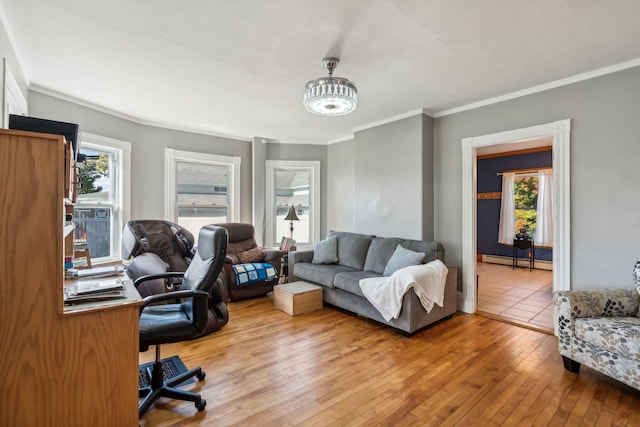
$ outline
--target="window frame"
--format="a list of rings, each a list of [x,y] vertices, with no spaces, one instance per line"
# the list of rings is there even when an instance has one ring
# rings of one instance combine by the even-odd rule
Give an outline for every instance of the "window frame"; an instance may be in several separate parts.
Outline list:
[[[310,203],[309,209],[310,245],[320,240],[320,197],[321,191],[320,168],[320,161],[299,161],[277,160],[267,160],[265,165],[266,173],[265,210],[266,232],[267,246],[278,246],[282,238],[275,235],[277,227],[275,225],[276,211],[277,207],[275,201],[275,170],[298,170],[305,169],[309,171],[310,177],[309,199]]]
[[[119,140],[86,132],[80,132],[80,139],[79,150],[88,149],[110,152],[114,153],[113,171],[109,171],[113,174],[113,181],[115,192],[115,197],[113,197],[113,204],[111,229],[110,250],[112,256],[100,258],[92,258],[92,262],[105,263],[121,260],[121,238],[124,225],[130,218],[130,205],[131,183],[130,179],[131,171],[131,143],[126,141]],[[78,199],[75,204],[74,208],[93,207],[102,205],[98,203],[92,204],[86,204],[80,203]]]
[[[205,153],[178,150],[170,148],[165,148],[165,210],[164,215],[166,220],[177,223],[178,208],[177,197],[177,162],[184,162],[202,165],[221,166],[229,167],[229,184],[227,190],[229,199],[227,218],[227,222],[238,222],[240,217],[240,175],[241,157],[237,156],[224,156]]]

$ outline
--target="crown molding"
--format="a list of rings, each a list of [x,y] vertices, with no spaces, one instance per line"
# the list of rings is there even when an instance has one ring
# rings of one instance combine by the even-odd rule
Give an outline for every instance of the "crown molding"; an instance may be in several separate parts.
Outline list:
[[[254,137],[236,135],[210,131],[205,129],[191,128],[169,123],[153,121],[130,115],[96,104],[65,94],[34,84],[29,88],[31,91],[54,97],[66,101],[107,114],[141,125],[156,127],[171,130],[186,132],[237,140],[247,142],[251,142]]]
[[[422,109],[414,110],[394,116],[384,119],[378,121],[372,122],[353,128],[353,133],[390,123],[417,115],[421,114],[425,114],[429,116],[433,117],[432,113],[427,109]]]
[[[597,77],[613,73],[635,67],[640,66],[640,58],[632,60],[606,67],[551,82],[492,98],[477,102],[437,112],[432,116],[436,118],[458,113],[470,110],[529,95],[587,80]]]

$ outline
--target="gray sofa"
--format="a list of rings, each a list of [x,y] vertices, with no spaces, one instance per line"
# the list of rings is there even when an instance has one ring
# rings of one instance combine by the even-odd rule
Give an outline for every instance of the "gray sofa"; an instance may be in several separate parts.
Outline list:
[[[457,309],[457,271],[455,267],[448,266],[443,308],[437,305],[427,314],[412,287],[403,297],[402,308],[399,317],[386,321],[377,309],[369,302],[360,289],[359,279],[382,276],[384,271],[398,244],[413,251],[426,253],[423,263],[439,259],[444,262],[444,247],[439,243],[383,237],[344,232],[330,231],[326,239],[337,237],[337,262],[329,264],[312,264],[314,249],[289,252],[289,281],[303,280],[321,286],[323,290],[323,299],[325,303],[344,309],[370,319],[389,325],[407,334],[411,334],[441,319],[451,317]]]

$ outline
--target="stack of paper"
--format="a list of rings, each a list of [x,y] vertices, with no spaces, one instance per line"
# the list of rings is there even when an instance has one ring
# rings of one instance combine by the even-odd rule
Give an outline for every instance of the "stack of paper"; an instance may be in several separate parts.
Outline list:
[[[121,279],[113,279],[115,280],[101,281],[93,281],[85,282],[79,281],[78,283],[65,287],[64,300],[65,304],[117,298],[125,298],[126,294],[124,284]]]
[[[86,269],[74,269],[72,268],[67,270],[67,276],[73,278],[89,278],[104,277],[123,274],[124,268],[122,265],[114,265],[110,266],[97,267]]]

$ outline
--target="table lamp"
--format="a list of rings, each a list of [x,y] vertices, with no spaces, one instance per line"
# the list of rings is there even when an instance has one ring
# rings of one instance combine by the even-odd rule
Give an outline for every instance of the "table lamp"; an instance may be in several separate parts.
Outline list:
[[[290,222],[290,238],[293,239],[293,232],[294,230],[293,221],[299,221],[299,219],[296,213],[295,209],[293,205],[291,205],[288,212],[286,217],[283,219]]]

